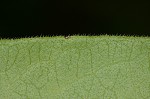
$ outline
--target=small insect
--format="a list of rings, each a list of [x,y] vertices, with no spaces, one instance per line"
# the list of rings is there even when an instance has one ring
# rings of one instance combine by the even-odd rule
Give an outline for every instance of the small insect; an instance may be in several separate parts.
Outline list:
[[[67,35],[64,36],[65,39],[68,39],[72,36]]]

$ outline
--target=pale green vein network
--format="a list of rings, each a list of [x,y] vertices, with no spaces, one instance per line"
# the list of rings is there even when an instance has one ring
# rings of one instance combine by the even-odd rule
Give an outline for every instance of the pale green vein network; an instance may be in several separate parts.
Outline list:
[[[24,38],[12,40],[2,39],[0,41],[0,99],[150,99],[150,37],[137,37],[115,36],[102,36],[72,36],[68,39],[63,39],[65,38],[61,36],[53,37],[46,37]]]

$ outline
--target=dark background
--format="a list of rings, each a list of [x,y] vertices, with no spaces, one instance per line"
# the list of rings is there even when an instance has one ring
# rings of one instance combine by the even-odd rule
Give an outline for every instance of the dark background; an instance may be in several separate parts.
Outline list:
[[[101,34],[128,35],[149,36],[150,34],[150,3],[148,2],[140,2],[136,1],[129,2],[119,1],[113,2],[115,1],[93,0],[38,0],[1,0],[0,3],[0,37],[2,38],[25,37],[35,36],[48,35],[52,36],[53,35],[66,35],[70,34],[71,35],[75,34],[96,35]]]

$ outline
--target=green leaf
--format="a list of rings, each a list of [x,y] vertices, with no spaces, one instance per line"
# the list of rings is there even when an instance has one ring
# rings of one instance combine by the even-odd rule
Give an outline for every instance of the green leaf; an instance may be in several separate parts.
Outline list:
[[[150,97],[150,39],[147,37],[137,37],[115,36],[72,36],[71,38],[67,39],[61,36],[55,37],[45,37],[25,38],[10,40],[0,40],[0,99],[149,99]]]

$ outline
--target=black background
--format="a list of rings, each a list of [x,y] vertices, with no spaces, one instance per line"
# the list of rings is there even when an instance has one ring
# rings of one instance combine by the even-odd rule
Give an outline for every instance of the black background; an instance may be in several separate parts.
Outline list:
[[[129,2],[119,1],[113,2],[115,1],[93,0],[52,0],[54,1],[48,0],[1,0],[0,3],[0,37],[4,38],[23,37],[35,36],[48,35],[66,35],[71,34],[69,35],[78,34],[94,35],[101,34],[105,34],[132,35],[140,35],[144,36],[145,35],[149,36],[150,30],[150,3],[148,2],[140,2],[136,1]]]

